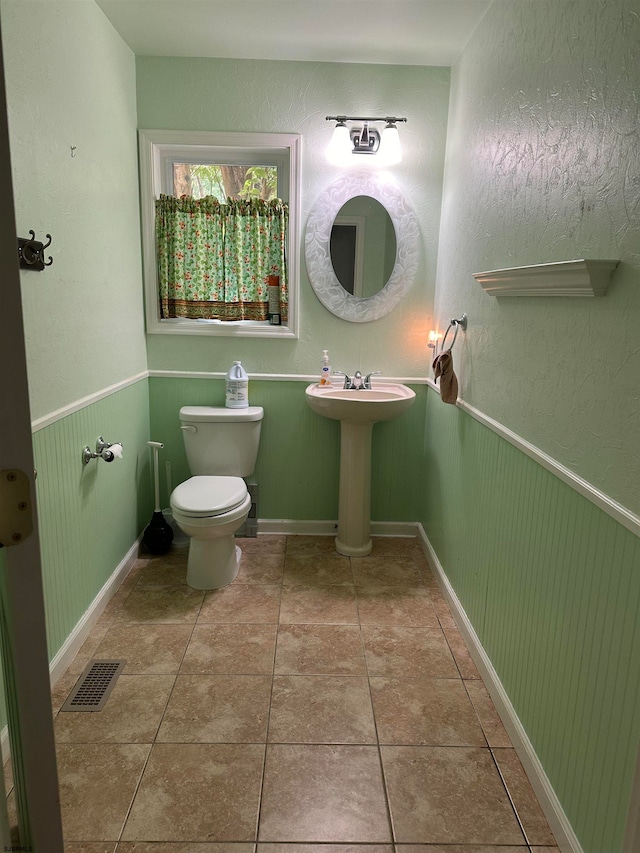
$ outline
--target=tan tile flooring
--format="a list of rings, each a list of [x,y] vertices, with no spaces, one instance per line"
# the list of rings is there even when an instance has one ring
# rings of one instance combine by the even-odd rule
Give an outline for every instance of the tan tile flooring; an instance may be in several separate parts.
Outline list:
[[[204,593],[185,584],[186,550],[137,562],[53,694],[63,820],[67,853],[365,853],[557,853],[555,842],[525,775],[415,539],[376,539],[371,557],[351,559],[336,554],[330,537],[264,535],[239,542],[244,554],[238,579],[226,589]],[[128,662],[103,711],[94,714],[57,712],[88,660],[94,658],[125,658]]]

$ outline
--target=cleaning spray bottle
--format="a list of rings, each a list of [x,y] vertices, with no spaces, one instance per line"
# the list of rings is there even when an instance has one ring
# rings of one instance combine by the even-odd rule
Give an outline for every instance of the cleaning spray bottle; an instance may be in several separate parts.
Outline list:
[[[328,352],[327,350],[323,350],[321,373],[319,385],[324,386],[331,386],[331,369]]]

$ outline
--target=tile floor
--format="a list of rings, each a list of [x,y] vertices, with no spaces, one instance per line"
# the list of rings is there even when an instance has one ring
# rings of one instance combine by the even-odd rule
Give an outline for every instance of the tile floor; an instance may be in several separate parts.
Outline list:
[[[244,554],[238,579],[226,589],[204,593],[185,584],[186,550],[137,562],[53,694],[66,853],[366,853],[558,853],[556,844],[519,762],[415,539],[376,539],[371,557],[351,559],[336,554],[329,537],[263,535],[240,541]],[[103,710],[95,714],[58,712],[86,663],[93,658],[126,658],[127,664]]]

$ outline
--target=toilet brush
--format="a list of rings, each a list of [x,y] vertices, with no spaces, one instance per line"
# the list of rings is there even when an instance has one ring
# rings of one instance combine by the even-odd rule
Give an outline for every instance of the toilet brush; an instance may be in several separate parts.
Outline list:
[[[160,507],[158,459],[158,451],[165,446],[161,442],[149,441],[148,445],[153,449],[154,465],[155,509],[151,520],[144,532],[143,539],[145,545],[152,554],[164,554],[169,550],[174,536],[173,530],[164,517]]]

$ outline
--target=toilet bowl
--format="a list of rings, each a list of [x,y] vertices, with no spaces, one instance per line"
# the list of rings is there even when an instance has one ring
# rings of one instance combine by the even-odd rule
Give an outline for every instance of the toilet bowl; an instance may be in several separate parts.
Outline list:
[[[184,407],[179,413],[190,469],[194,475],[174,489],[169,500],[174,521],[190,539],[186,582],[195,589],[218,589],[232,582],[238,574],[241,551],[235,544],[234,534],[246,521],[251,505],[251,496],[242,477],[252,473],[256,460],[263,410],[259,407],[252,407],[242,410],[221,409],[213,407]]]

